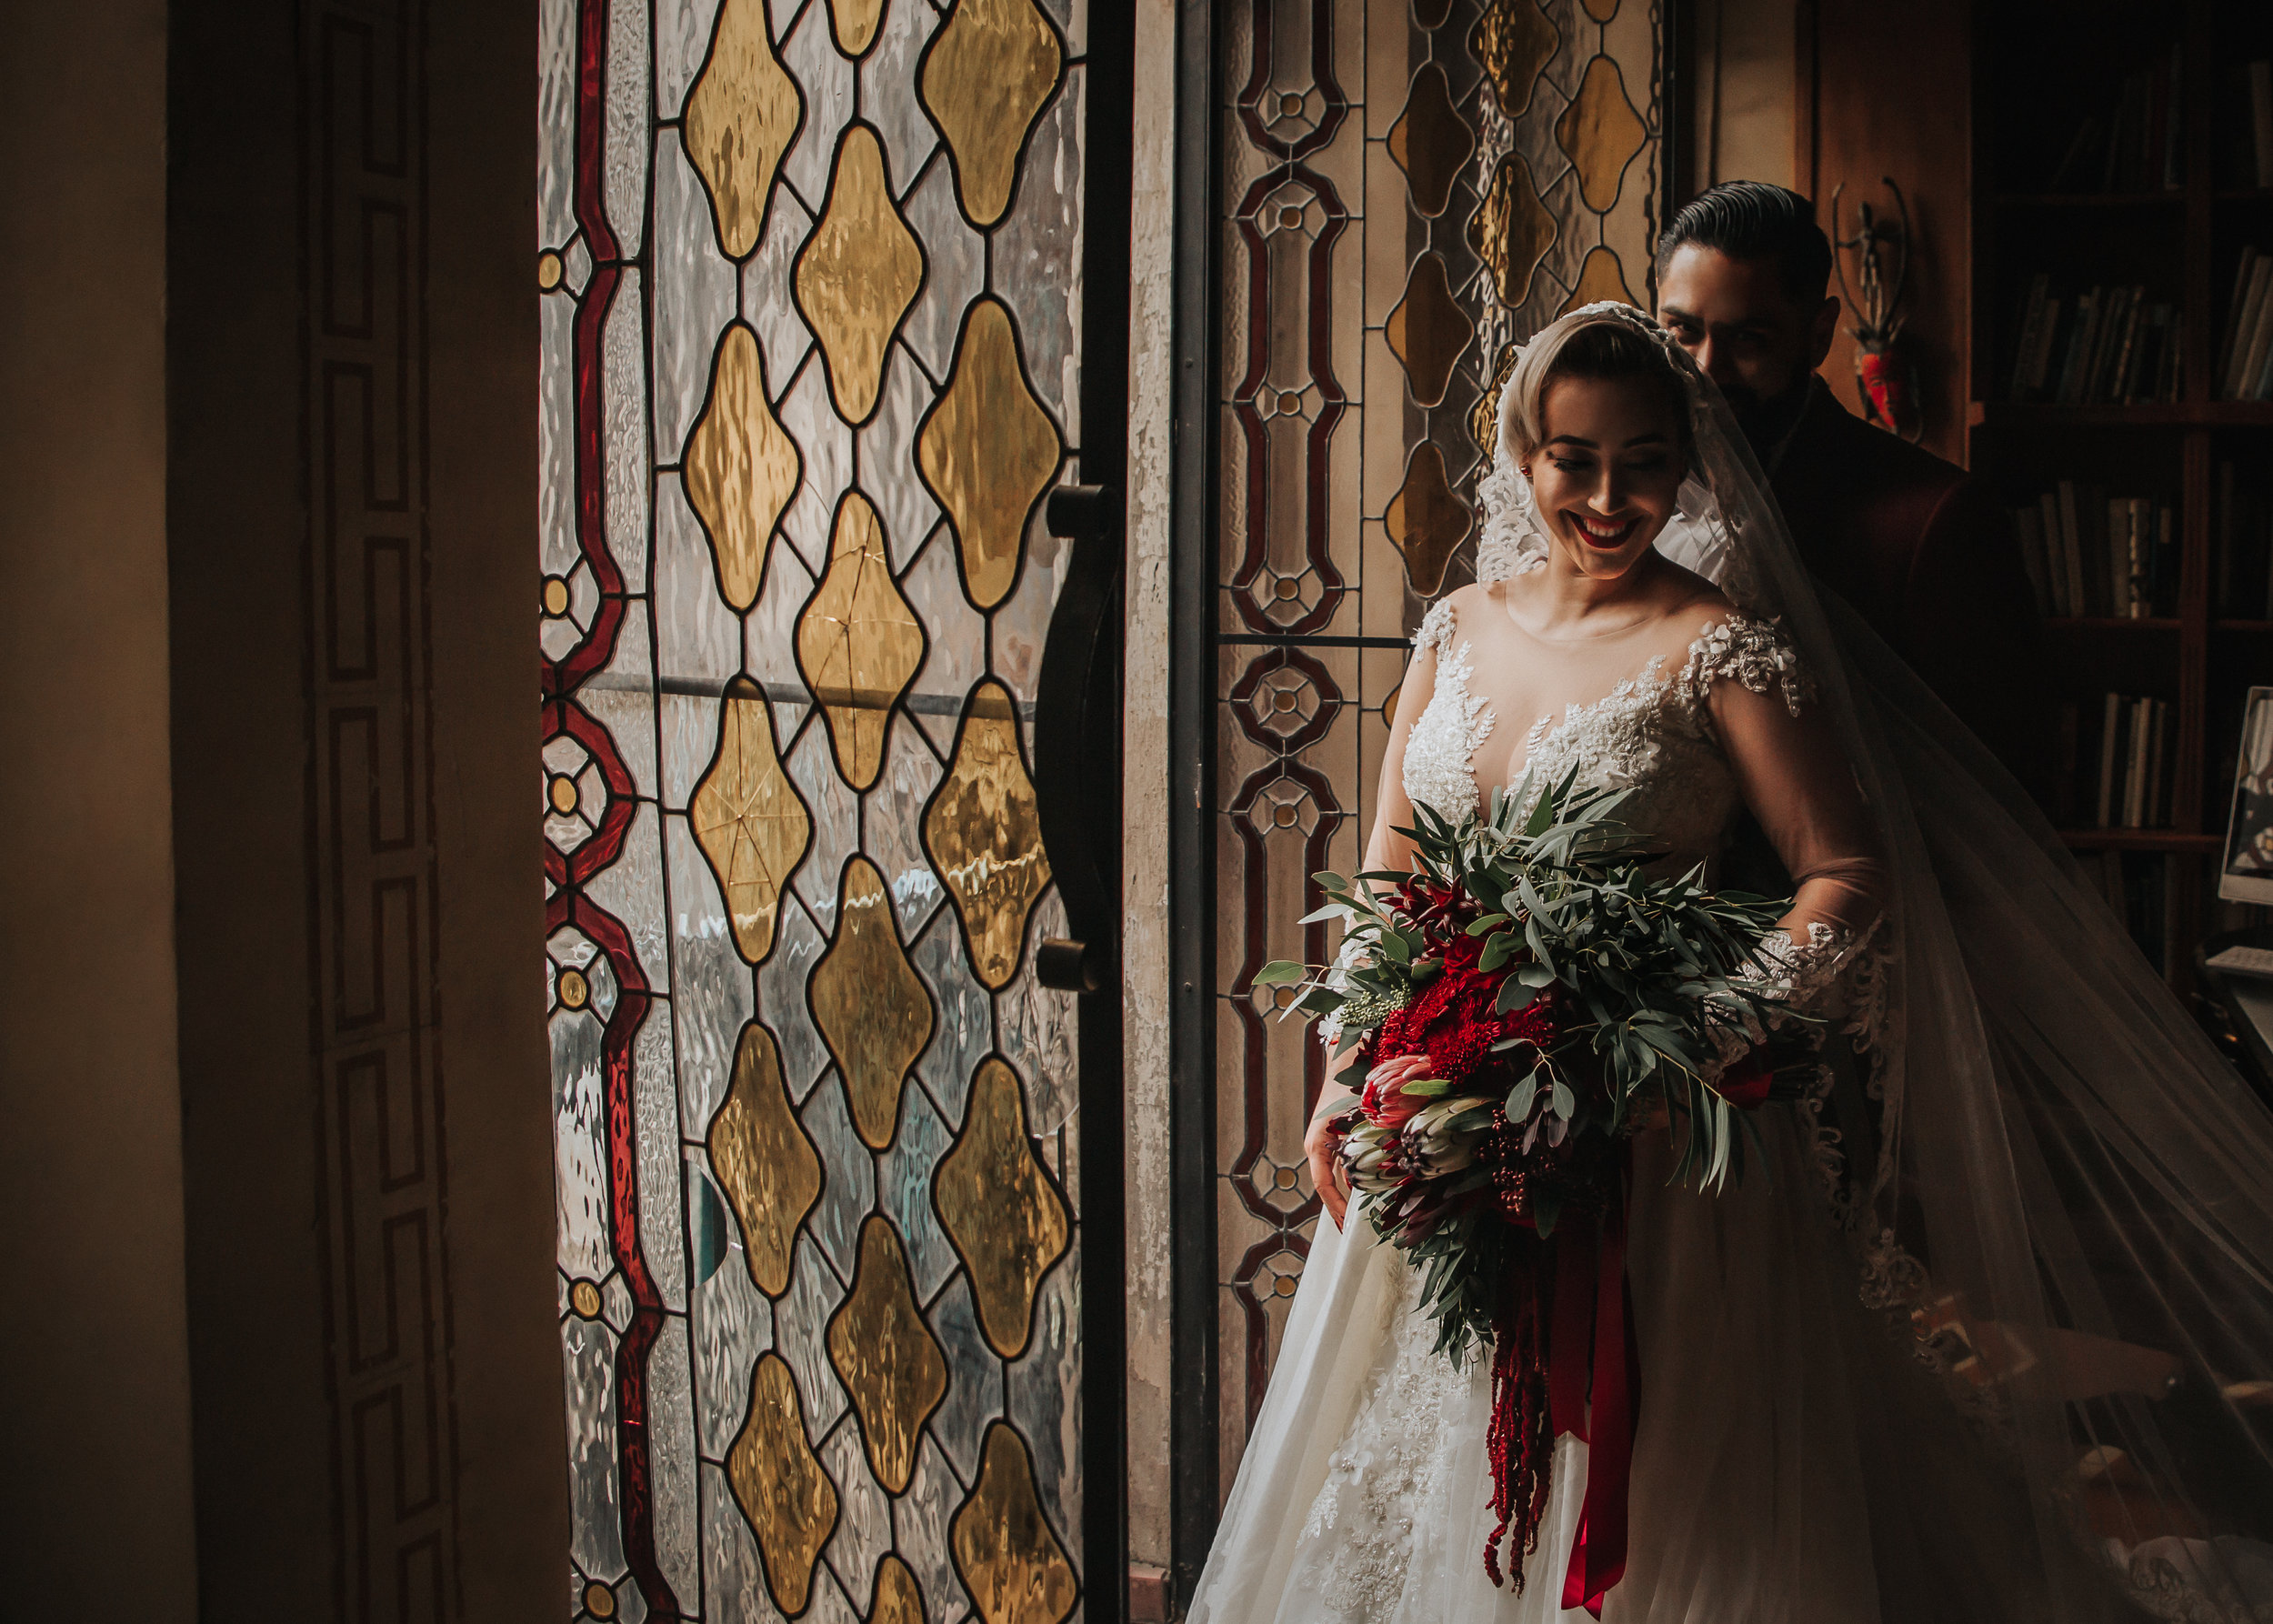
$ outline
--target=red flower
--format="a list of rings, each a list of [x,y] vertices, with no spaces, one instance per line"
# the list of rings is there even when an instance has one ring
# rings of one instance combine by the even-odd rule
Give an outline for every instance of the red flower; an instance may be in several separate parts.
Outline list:
[[[1774,1068],[1764,1046],[1756,1046],[1725,1070],[1714,1085],[1716,1090],[1732,1105],[1747,1109],[1758,1107],[1767,1100],[1774,1078]]]
[[[1443,967],[1441,972],[1406,1008],[1392,1013],[1380,1027],[1376,1054],[1387,1058],[1409,1055],[1427,1056],[1429,1075],[1459,1086],[1494,1057],[1494,1046],[1505,1038],[1518,1037],[1545,1047],[1556,1036],[1551,996],[1545,995],[1515,1015],[1501,1015],[1496,1007],[1498,992],[1507,977],[1508,967],[1487,973],[1478,968],[1482,940],[1457,933],[1436,944]]]
[[[1424,1097],[1405,1092],[1405,1084],[1427,1078],[1431,1074],[1427,1054],[1398,1054],[1375,1066],[1367,1078],[1360,1102],[1367,1118],[1387,1128],[1397,1129],[1428,1101]]]

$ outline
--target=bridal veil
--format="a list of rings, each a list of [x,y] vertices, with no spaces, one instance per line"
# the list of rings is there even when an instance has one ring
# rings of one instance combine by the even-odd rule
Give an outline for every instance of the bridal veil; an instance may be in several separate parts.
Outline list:
[[[1818,590],[1799,559],[1751,452],[1717,392],[1651,320],[1629,306],[1607,304],[1561,320],[1632,322],[1662,346],[1685,386],[1695,435],[1687,484],[1658,549],[1716,583],[1745,614],[1781,620],[1847,751],[1889,869],[1886,917],[1859,977],[1851,1076],[1808,1123],[1825,1178],[1810,1198],[1844,1241],[1845,1288],[1877,1319],[1886,1347],[1926,1365],[1996,1470],[2025,1484],[2033,1524],[2008,1545],[2060,1624],[2150,1616],[2200,1624],[2273,1624],[2273,1119],[2171,996],[2017,783],[1850,608]],[[1227,1508],[1195,1619],[1248,1624],[1252,1601],[1283,1588],[1267,1552],[1286,1550],[1392,1331],[1402,1264],[1355,1221],[1344,1235],[1321,1225],[1250,1451],[1275,1465],[1242,1474]],[[1516,574],[1547,546],[1503,436],[1497,465],[1485,483],[1480,578]],[[1415,1540],[1413,1559],[1473,1565],[1485,1531],[1447,1528]],[[1484,1417],[1477,1415],[1473,1469],[1480,1483]],[[1552,1618],[1552,1583],[1531,1587]]]

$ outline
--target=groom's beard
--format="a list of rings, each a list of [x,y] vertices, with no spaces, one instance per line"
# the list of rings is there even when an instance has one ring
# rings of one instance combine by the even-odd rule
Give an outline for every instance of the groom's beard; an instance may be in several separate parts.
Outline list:
[[[1803,373],[1795,386],[1776,396],[1765,397],[1738,383],[1723,386],[1723,395],[1739,427],[1764,469],[1769,466],[1775,453],[1796,426],[1809,399],[1813,380],[1813,373]]]

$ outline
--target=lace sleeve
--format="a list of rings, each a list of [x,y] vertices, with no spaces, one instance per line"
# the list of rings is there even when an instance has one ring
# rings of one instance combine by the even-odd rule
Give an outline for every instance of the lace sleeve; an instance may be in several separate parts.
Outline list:
[[[1429,608],[1412,637],[1412,644],[1417,653],[1433,651],[1440,659],[1449,651],[1455,627],[1454,610],[1449,596],[1439,600]]]
[[[1748,1006],[1718,1008],[1707,1028],[1719,1052],[1719,1067],[1732,1063],[1766,1038],[1767,1030],[1787,1024],[1793,1018],[1822,1018],[1838,1011],[1843,977],[1876,928],[1858,931],[1817,921],[1807,926],[1804,942],[1782,927],[1767,932],[1751,962],[1735,979],[1762,1002],[1757,1008]]]
[[[1730,678],[1755,694],[1767,695],[1778,688],[1787,709],[1797,719],[1814,697],[1813,686],[1801,667],[1796,648],[1778,625],[1733,613],[1707,627],[1692,645],[1679,680],[1679,692],[1694,710],[1702,712],[1715,681]]]

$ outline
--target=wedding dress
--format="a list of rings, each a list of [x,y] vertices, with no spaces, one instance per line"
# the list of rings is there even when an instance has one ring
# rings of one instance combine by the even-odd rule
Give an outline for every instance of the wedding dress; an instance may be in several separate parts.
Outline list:
[[[1680,862],[1717,861],[1748,808],[1796,879],[1829,874],[1854,900],[1856,930],[1821,932],[1802,997],[1825,1018],[1825,1068],[1813,1099],[1758,1117],[1767,1155],[1719,1196],[1671,1186],[1666,1134],[1636,1141],[1627,1261],[1642,1381],[1631,1466],[1628,1566],[1604,1602],[1605,1624],[2028,1624],[2151,1616],[2202,1624],[2273,1623],[2273,1457],[2257,1405],[2273,1394],[2273,1123],[2175,1005],[2012,782],[1850,611],[1817,597],[1717,396],[1669,343],[1693,407],[1692,476],[1658,548],[1717,584],[1729,600],[1607,638],[1558,644],[1525,632],[1493,582],[1521,571],[1547,545],[1507,454],[1487,486],[1481,586],[1432,608],[1417,635],[1413,679],[1431,684],[1400,764],[1407,796],[1457,818],[1498,787],[1559,779],[1632,790],[1621,815]],[[1268,1391],[1189,1612],[1192,1624],[1531,1624],[1557,1619],[1587,1477],[1585,1444],[1557,1443],[1553,1498],[1519,1592],[1487,1579],[1488,1375],[1437,1356],[1412,1272],[1353,1206],[1346,1229],[1318,1224]]]

